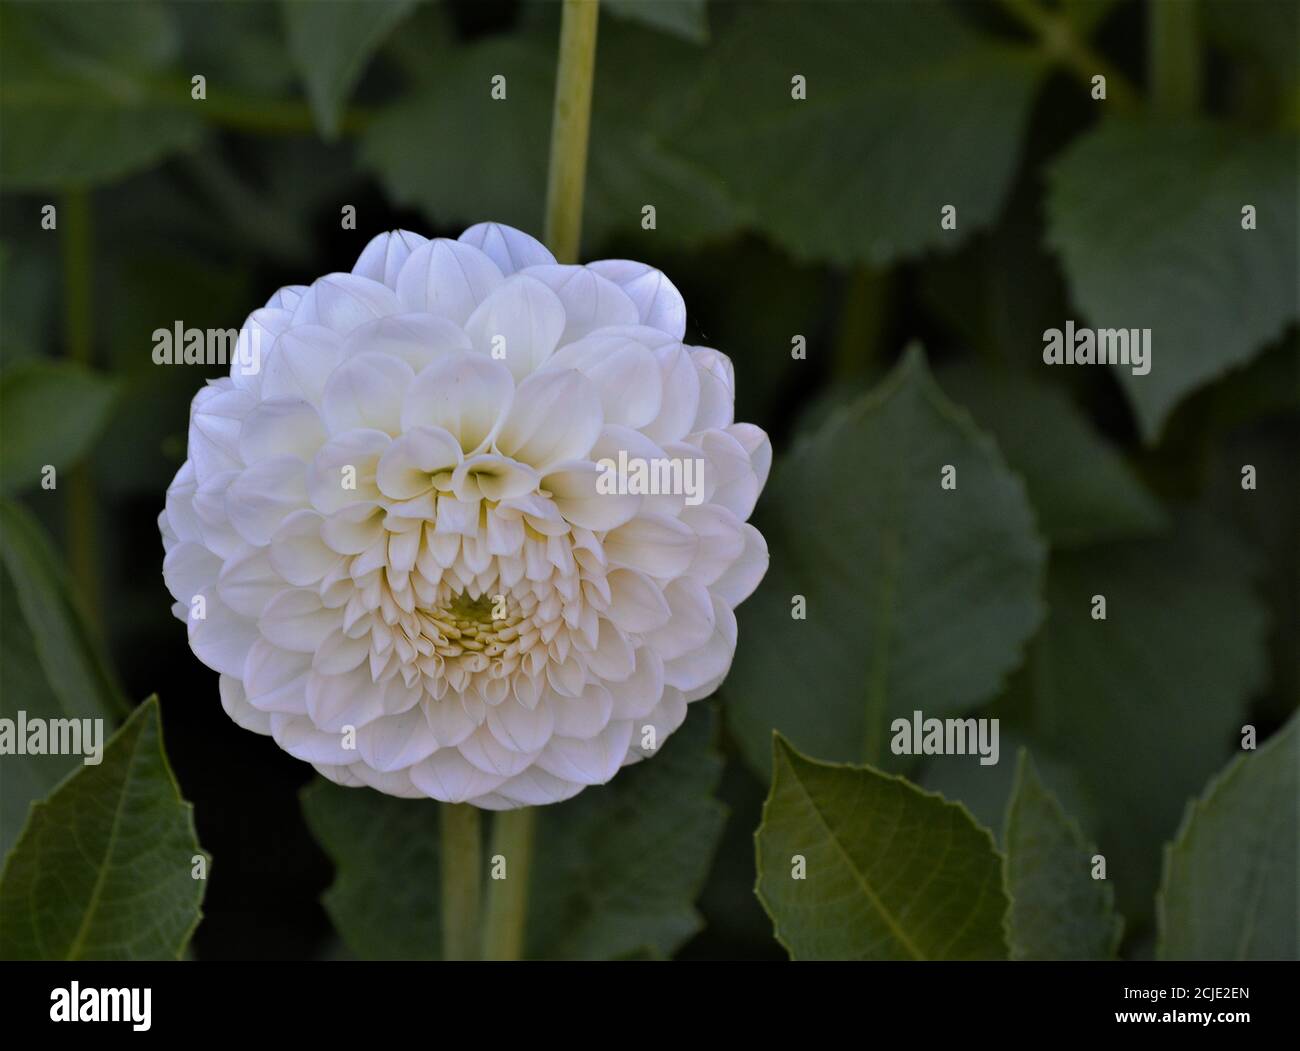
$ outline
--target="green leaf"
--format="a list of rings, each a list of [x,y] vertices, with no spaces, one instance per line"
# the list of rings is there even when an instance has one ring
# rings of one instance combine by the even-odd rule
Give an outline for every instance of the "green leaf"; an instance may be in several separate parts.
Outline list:
[[[44,672],[66,714],[73,717],[104,717],[129,710],[102,650],[75,601],[65,574],[51,546],[34,517],[26,509],[10,501],[0,499],[0,557],[17,590],[18,605]]]
[[[9,191],[87,185],[114,180],[155,164],[174,151],[192,148],[202,136],[201,102],[190,99],[188,80],[160,87],[178,54],[178,38],[172,14],[162,3],[142,2],[7,4],[0,6],[0,117],[5,129],[5,147],[0,156],[0,176]]]
[[[619,773],[608,785],[586,790],[568,802],[544,808],[539,816],[531,885],[527,941],[529,957],[536,959],[609,959],[630,956],[643,949],[656,958],[668,958],[700,928],[703,922],[692,905],[702,890],[725,820],[725,809],[714,797],[723,765],[712,745],[717,718],[712,707],[693,705],[687,720],[654,757]]]
[[[718,38],[699,90],[678,108],[672,147],[723,181],[747,207],[748,218],[798,258],[881,265],[959,243],[960,239],[995,219],[1015,169],[1020,137],[1045,63],[1031,50],[980,35],[944,4],[740,4]],[[940,229],[941,207],[951,204],[957,208],[957,230]],[[792,98],[792,76],[806,77],[806,99]]]
[[[435,62],[428,85],[379,113],[362,137],[361,158],[399,203],[419,207],[437,224],[474,223],[489,217],[539,235],[541,230],[554,85],[554,30],[488,38],[453,50]],[[645,33],[616,23],[602,25],[593,101],[591,144],[584,213],[584,245],[597,246],[616,231],[665,242],[696,243],[735,230],[740,218],[723,182],[663,147],[662,133],[699,67],[699,49],[662,35]],[[657,230],[648,233],[640,227],[644,204],[657,206]],[[492,77],[506,76],[506,99],[491,98]]]
[[[1084,316],[1073,320],[1098,328],[1151,328],[1150,373],[1135,376],[1130,366],[1114,365],[1148,442],[1157,440],[1169,413],[1186,394],[1250,359],[1297,317],[1295,137],[1258,138],[1206,124],[1168,125],[1111,119],[1077,140],[1051,167],[1048,198],[1049,240],[1063,260],[1074,301]],[[1255,206],[1258,229],[1242,230],[1242,208]]]
[[[1159,870],[1158,845],[1173,833],[1186,801],[1220,765],[1244,719],[1247,701],[1266,680],[1266,615],[1253,589],[1249,555],[1230,534],[1208,522],[1190,519],[1157,541],[1104,545],[1055,558],[1047,584],[1051,614],[1030,653],[1033,739],[1058,755],[1072,759],[1099,817],[1096,835],[1123,912],[1133,921],[1149,916]],[[1093,597],[1106,598],[1106,620],[1093,620]]]
[[[334,863],[336,878],[321,900],[347,947],[363,959],[431,960],[440,958],[442,942],[440,910],[440,809],[434,801],[403,799],[366,789],[346,788],[320,778],[301,792],[302,807],[311,831]]]
[[[19,711],[25,711],[29,717],[49,719],[69,717],[51,688],[37,659],[34,638],[17,609],[17,595],[10,577],[0,564],[0,613],[4,617],[0,632],[0,718],[17,720]],[[80,764],[80,757],[73,755],[7,755],[2,760],[3,789],[0,793],[0,859],[7,853],[26,820],[30,804],[46,795],[73,769]]]
[[[291,57],[306,86],[316,124],[326,139],[336,138],[339,134],[341,113],[366,65],[388,35],[415,8],[416,0],[282,0],[281,5]]]
[[[207,881],[192,877],[195,856],[202,853],[195,835],[191,805],[182,800],[164,751],[156,697],[141,705],[105,746],[102,763],[77,770],[45,801],[33,806],[30,819],[0,872],[0,957],[7,959],[179,959],[201,917],[200,905]]]
[[[964,807],[922,790],[897,775],[808,760],[778,734],[774,737],[772,786],[756,837],[758,876],[756,892],[774,920],[776,937],[795,959],[901,960],[1000,959],[1006,956],[1003,923],[1008,904],[1002,885],[1001,860],[990,832],[976,823]],[[804,878],[793,878],[798,857],[804,858]]]
[[[904,769],[906,760],[888,754],[889,722],[918,710],[936,718],[970,709],[995,693],[1043,615],[1039,591],[1045,553],[1022,484],[1004,465],[993,444],[936,387],[919,350],[912,350],[879,388],[834,414],[781,461],[764,496],[760,526],[772,552],[768,576],[740,611],[739,649],[725,691],[727,717],[749,762],[763,771],[772,727],[817,756]],[[945,465],[956,467],[957,489],[940,488]],[[806,620],[792,619],[794,595],[806,599]]]
[[[618,17],[641,23],[652,28],[661,30],[697,44],[708,43],[709,29],[706,0],[604,0],[603,8]]]
[[[114,381],[72,362],[34,359],[20,362],[0,372],[0,492],[12,493],[41,485],[43,467],[51,464],[59,475],[80,462],[107,423],[118,390]]]
[[[939,384],[993,436],[1011,468],[1023,476],[1043,534],[1054,547],[1069,547],[1154,533],[1168,526],[1164,512],[1117,451],[1098,434],[1062,390],[1020,374],[964,364],[939,372]]]
[[[1004,824],[1005,883],[1011,904],[1006,921],[1012,959],[1033,960],[1094,960],[1115,958],[1123,927],[1122,919],[1114,913],[1114,890],[1106,880],[1092,877],[1092,861],[1097,849],[1086,841],[1081,830],[1066,814],[1056,797],[1042,785],[1028,752],[1022,749]]]
[[[711,796],[722,767],[710,744],[715,720],[709,708],[696,709],[654,758],[620,772],[609,785],[586,789],[571,801],[542,808],[539,812],[530,880],[527,941],[528,955],[535,958],[612,958],[646,952],[663,958],[684,943],[701,925],[692,903],[702,887],[724,819],[723,807]],[[348,947],[363,958],[432,959],[441,955],[438,806],[427,800],[409,800],[318,782],[302,793],[309,826],[335,864],[336,880],[323,899],[327,910]]]
[[[1164,871],[1157,907],[1160,933],[1157,954],[1166,960],[1294,960],[1300,957],[1297,921],[1297,831],[1300,827],[1300,788],[1296,785],[1300,763],[1300,717],[1293,715],[1288,724],[1254,753],[1240,754],[1188,808],[1176,840],[1165,848]]]

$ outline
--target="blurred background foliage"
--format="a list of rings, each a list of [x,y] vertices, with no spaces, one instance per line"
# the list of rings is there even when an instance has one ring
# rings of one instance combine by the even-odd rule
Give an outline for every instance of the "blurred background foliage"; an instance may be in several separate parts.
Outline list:
[[[779,462],[757,514],[774,556],[768,580],[741,609],[739,654],[715,715],[692,714],[674,766],[586,793],[552,825],[546,883],[579,889],[542,900],[529,939],[538,954],[783,957],[756,897],[753,837],[770,773],[772,729],[815,758],[880,764],[963,802],[995,831],[1012,785],[1015,746],[1027,745],[1041,777],[1109,858],[1129,956],[1151,955],[1160,854],[1189,801],[1235,752],[1246,721],[1267,738],[1297,706],[1297,453],[1300,440],[1297,316],[1297,6],[1292,0],[904,2],[707,3],[703,0],[606,0],[601,18],[582,257],[628,256],[663,268],[686,296],[689,339],[725,350],[737,365],[737,414],[771,433]],[[371,235],[397,226],[443,236],[486,218],[541,232],[558,16],[555,4],[525,1],[0,3],[0,481],[5,503],[2,709],[86,712],[159,693],[175,775],[217,864],[194,945],[199,958],[419,954],[434,884],[402,902],[406,918],[372,914],[380,874],[358,870],[319,900],[348,851],[348,813],[415,879],[437,861],[427,812],[405,825],[413,805],[320,784],[298,802],[311,770],[225,718],[212,674],[190,655],[161,578],[156,514],[184,454],[188,404],[207,370],[153,365],[151,332],[162,326],[235,327],[277,287],[348,268]],[[991,769],[964,759],[906,763],[883,747],[888,718],[914,710],[1000,716],[1003,761]],[[1042,332],[1065,324],[1153,328],[1153,372],[1042,366]],[[583,925],[618,894],[582,867],[594,856],[605,870],[673,830],[649,801],[674,799],[690,830],[613,922]],[[3,849],[13,843],[28,807],[68,771],[5,762]],[[938,491],[938,468],[960,462],[959,495]],[[790,620],[793,594],[807,596],[808,622]],[[807,77],[807,101],[790,100],[791,75]],[[1091,620],[1092,595],[1108,596],[1108,620]],[[1258,489],[1241,489],[1242,465],[1257,467]],[[58,489],[40,488],[44,464],[58,468]],[[1241,229],[1242,205],[1256,206],[1258,229]],[[956,206],[956,230],[941,229],[941,206]],[[489,96],[495,74],[507,77],[506,101]],[[57,207],[57,230],[42,229],[43,206]],[[1090,93],[1095,73],[1108,77],[1104,102]]]

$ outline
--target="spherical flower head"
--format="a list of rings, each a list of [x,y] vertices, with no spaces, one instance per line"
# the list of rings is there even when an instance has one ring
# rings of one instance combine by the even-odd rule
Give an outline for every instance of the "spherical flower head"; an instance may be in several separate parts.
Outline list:
[[[498,809],[560,801],[657,751],[685,718],[688,703],[713,693],[729,669],[738,636],[733,609],[756,587],[767,567],[767,545],[748,520],[771,465],[771,443],[757,426],[733,422],[734,376],[730,360],[716,350],[684,345],[685,305],[662,272],[625,259],[561,266],[539,242],[517,230],[487,222],[450,241],[396,231],[372,239],[351,271],[281,290],[246,321],[229,375],[200,389],[191,406],[187,459],[169,488],[160,523],[165,549],[164,576],[197,658],[217,672],[225,712],[339,784]]]

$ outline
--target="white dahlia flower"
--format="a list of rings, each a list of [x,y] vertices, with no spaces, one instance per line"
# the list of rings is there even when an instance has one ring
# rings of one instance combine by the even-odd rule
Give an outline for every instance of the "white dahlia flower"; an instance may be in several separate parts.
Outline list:
[[[759,427],[733,422],[734,380],[730,359],[715,350],[684,345],[685,307],[678,290],[657,269],[621,259],[562,266],[534,238],[498,224],[478,224],[451,241],[395,231],[371,240],[352,270],[279,291],[247,320],[231,374],[200,389],[191,406],[187,459],[170,486],[160,524],[166,551],[164,576],[197,657],[218,673],[226,713],[340,784],[499,809],[561,801],[651,753],[683,722],[688,703],[712,693],[727,673],[737,640],[733,608],[756,588],[769,560],[764,539],[747,521],[769,470],[771,445]]]

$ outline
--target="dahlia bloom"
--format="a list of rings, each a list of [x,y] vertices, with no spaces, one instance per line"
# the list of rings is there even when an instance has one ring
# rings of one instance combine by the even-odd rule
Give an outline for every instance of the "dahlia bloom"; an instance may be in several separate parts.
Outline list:
[[[768,566],[765,541],[747,521],[769,470],[771,444],[756,426],[733,422],[734,378],[730,359],[715,350],[684,345],[685,305],[662,272],[625,259],[561,266],[536,239],[499,224],[478,224],[453,241],[394,231],[372,239],[351,271],[280,290],[245,322],[240,347],[260,347],[198,393],[191,404],[187,459],[169,488],[161,521],[165,579],[198,659],[219,673],[221,704],[239,726],[264,734],[338,784],[499,809],[561,801],[657,750],[685,718],[687,704],[711,693],[727,674],[736,644],[735,606],[753,591]],[[687,464],[699,467],[697,489],[611,483],[611,464]]]

